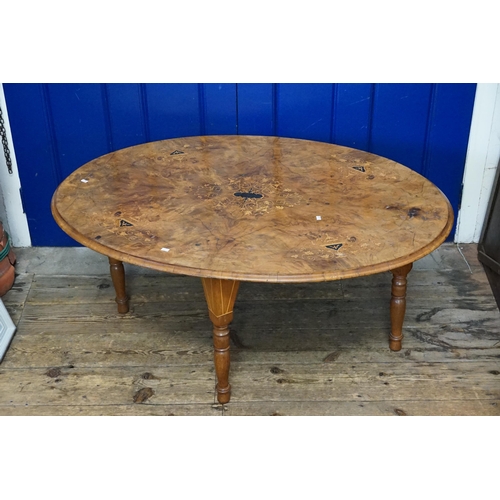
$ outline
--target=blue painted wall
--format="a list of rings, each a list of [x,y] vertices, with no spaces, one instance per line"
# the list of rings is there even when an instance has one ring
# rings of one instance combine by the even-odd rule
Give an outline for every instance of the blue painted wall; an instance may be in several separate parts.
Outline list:
[[[476,86],[472,84],[4,84],[4,88],[22,186],[22,196],[33,244],[37,246],[72,246],[77,244],[62,232],[53,220],[50,210],[50,200],[58,184],[69,174],[83,164],[108,152],[149,141],[192,135],[230,134],[276,135],[336,143],[376,153],[404,164],[430,179],[448,196],[456,214],[459,206],[464,165]]]

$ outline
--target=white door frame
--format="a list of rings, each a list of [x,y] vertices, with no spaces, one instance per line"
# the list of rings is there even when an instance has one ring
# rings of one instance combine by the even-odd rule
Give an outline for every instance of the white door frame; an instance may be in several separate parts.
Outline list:
[[[500,84],[489,84],[483,83],[477,85],[466,159],[463,181],[463,191],[460,210],[458,215],[457,228],[455,236],[455,243],[477,243],[480,237],[485,215],[497,168],[500,158]]]
[[[5,210],[6,219],[3,223],[11,236],[13,247],[27,247],[31,246],[31,241],[27,219],[23,209],[20,193],[21,186],[15,153],[13,143],[3,87],[3,85],[0,85],[0,105],[2,109],[12,163],[12,169],[13,173],[9,174],[6,163],[3,150],[0,146],[0,199],[3,199]]]

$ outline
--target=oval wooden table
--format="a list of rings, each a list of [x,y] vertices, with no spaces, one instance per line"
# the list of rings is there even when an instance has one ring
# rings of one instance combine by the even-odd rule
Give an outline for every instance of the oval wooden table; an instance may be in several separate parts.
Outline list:
[[[286,138],[251,136],[201,136],[153,142],[113,152],[89,162],[72,173],[57,189],[52,199],[52,213],[59,226],[76,241],[109,257],[111,272],[120,314],[128,311],[123,262],[169,272],[201,277],[212,323],[218,401],[226,404],[230,398],[229,371],[229,325],[233,318],[233,307],[241,281],[272,282],[316,282],[342,279],[392,270],[391,329],[388,346],[393,350],[401,349],[407,278],[413,262],[434,250],[445,240],[453,225],[453,210],[443,193],[428,180],[401,164],[373,154],[328,143]]]

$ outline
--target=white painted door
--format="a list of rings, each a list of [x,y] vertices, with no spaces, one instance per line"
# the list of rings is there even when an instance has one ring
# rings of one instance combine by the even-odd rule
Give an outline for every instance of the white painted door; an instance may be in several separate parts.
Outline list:
[[[478,84],[475,99],[463,181],[463,192],[455,239],[456,243],[477,243],[480,236],[491,191],[500,157],[500,84]]]

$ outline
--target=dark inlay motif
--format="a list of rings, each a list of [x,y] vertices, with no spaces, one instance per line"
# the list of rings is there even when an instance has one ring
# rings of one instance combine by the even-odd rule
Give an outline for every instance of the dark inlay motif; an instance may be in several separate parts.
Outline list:
[[[410,218],[414,218],[412,217],[418,216],[421,210],[421,209],[417,207],[413,207],[408,210],[408,217]]]
[[[353,166],[352,168],[361,172],[366,172],[365,168],[362,166]]]
[[[184,154],[184,152],[179,150],[176,150],[171,153],[169,154],[172,155],[177,155]]]
[[[128,227],[133,226],[133,224],[125,220],[121,219],[119,222],[119,226],[122,227],[126,227],[124,226]]]
[[[338,243],[338,244],[327,245],[326,248],[332,249],[335,250],[339,250],[343,245],[342,243]]]
[[[261,194],[249,192],[237,192],[233,194],[236,196],[241,197],[246,199],[250,198],[254,198],[256,199],[261,198],[264,196]]]

